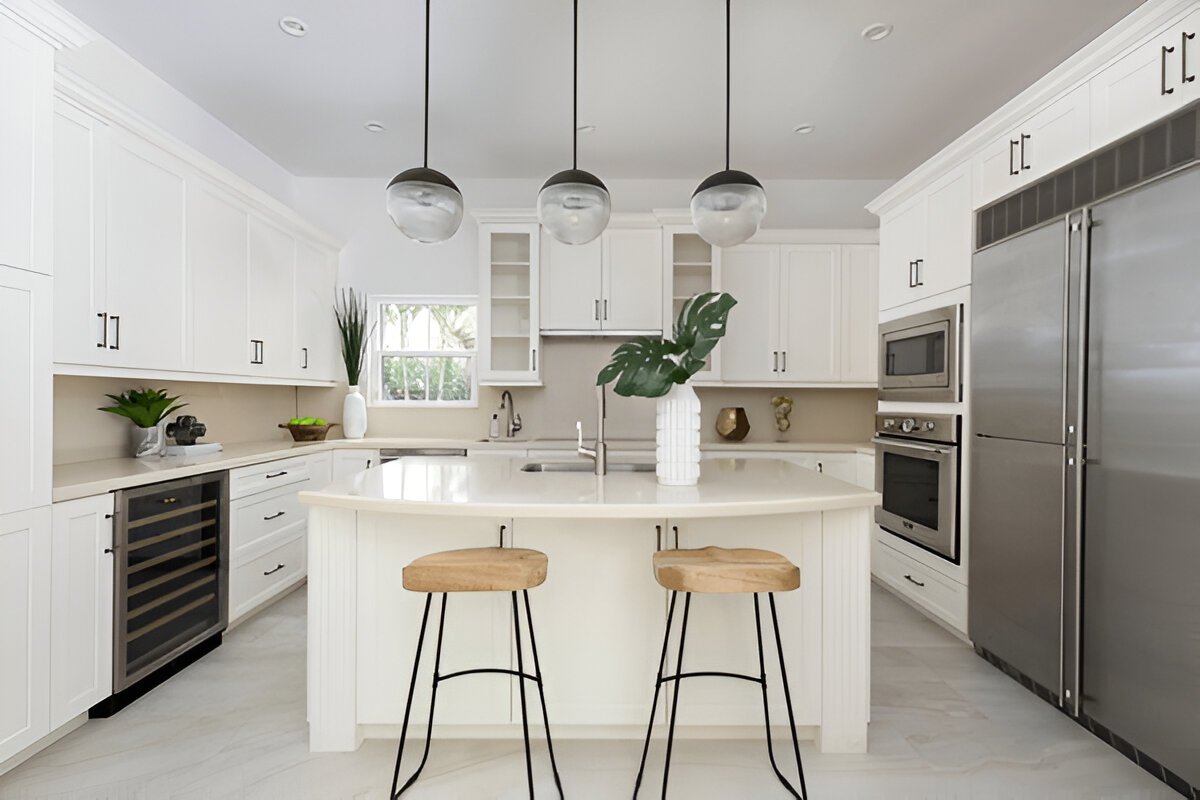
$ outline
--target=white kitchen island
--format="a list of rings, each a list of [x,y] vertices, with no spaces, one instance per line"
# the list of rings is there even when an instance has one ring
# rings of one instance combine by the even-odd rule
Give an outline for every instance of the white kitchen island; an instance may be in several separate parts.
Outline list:
[[[879,502],[878,494],[780,460],[705,460],[698,487],[660,487],[653,472],[567,473],[522,471],[528,460],[479,455],[471,458],[409,458],[371,469],[322,490],[299,495],[309,509],[308,716],[312,751],[354,751],[365,738],[398,738],[425,596],[403,590],[401,568],[420,555],[442,550],[500,545],[538,549],[550,558],[547,581],[529,592],[552,730],[556,737],[641,738],[648,721],[669,595],[654,580],[650,559],[657,548],[758,547],[781,552],[801,568],[801,589],[776,596],[798,730],[825,752],[866,752],[869,702],[871,508]],[[752,599],[742,595],[693,595],[684,670],[758,673]],[[511,598],[506,592],[449,595],[441,672],[484,667],[516,668],[510,628]],[[439,691],[435,735],[443,737],[521,737],[517,688],[508,675],[481,675],[454,681]],[[734,738],[762,736],[761,690],[753,683],[717,679],[687,681],[680,695],[677,735]],[[431,624],[418,683],[414,719],[426,720],[436,626]],[[774,647],[766,647],[772,723],[786,721]],[[660,723],[668,703],[659,703]]]

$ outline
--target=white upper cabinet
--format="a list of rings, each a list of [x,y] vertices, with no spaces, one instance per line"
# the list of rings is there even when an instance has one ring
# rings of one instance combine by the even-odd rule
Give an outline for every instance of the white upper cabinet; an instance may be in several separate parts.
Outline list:
[[[663,328],[665,336],[672,337],[675,323],[684,304],[697,294],[721,291],[721,250],[704,241],[691,225],[666,225],[663,230]],[[719,383],[722,345],[718,344],[707,359],[706,365],[690,379],[693,384]]]
[[[293,310],[292,296],[295,277],[296,241],[290,234],[256,217],[249,220],[248,252],[249,274],[248,283],[249,311],[248,340],[245,344],[246,358],[252,372],[270,376],[288,375],[293,361]]]
[[[603,293],[602,237],[581,245],[564,244],[545,234],[540,236],[541,270],[541,328],[546,331],[598,331],[601,327],[601,297]]]
[[[877,245],[843,245],[841,259],[842,274],[841,297],[842,308],[841,381],[872,384],[877,382],[878,365],[878,277],[879,249]]]
[[[3,390],[0,394],[0,418],[12,425],[6,437],[4,458],[0,460],[0,515],[49,504],[51,496],[52,376],[51,368],[52,282],[51,277],[0,265],[0,340],[3,344]]]
[[[569,287],[561,283],[550,286],[541,282],[540,258],[545,249],[539,247],[539,225],[535,222],[482,223],[479,227],[480,287],[478,345],[481,383],[495,385],[536,385],[540,382],[541,300],[549,291],[558,291],[566,304],[571,298],[566,291]]]
[[[786,382],[834,382],[839,380],[841,365],[841,247],[837,245],[786,245],[781,252],[779,368],[778,375]]]
[[[963,163],[943,176],[906,203],[883,217],[880,229],[879,307],[885,310],[969,284],[972,247],[972,196],[970,163]]]
[[[51,550],[51,509],[47,507],[0,516],[0,615],[0,687],[0,764],[50,733],[49,715]]]
[[[247,211],[221,190],[204,182],[196,181],[189,184],[187,205],[188,253],[188,276],[190,284],[193,368],[198,372],[237,374],[249,372],[244,354],[247,345],[248,273],[247,257],[249,216]]]
[[[1196,10],[1139,46],[1090,79],[1091,146],[1098,147],[1107,144],[1181,108],[1200,97],[1200,46],[1200,10]]]
[[[337,263],[336,255],[303,241],[296,242],[294,330],[292,375],[317,380],[336,380],[339,355],[337,330],[333,309]]]
[[[0,16],[0,174],[0,264],[49,274],[52,268],[50,249],[51,186],[47,177],[52,173],[52,111],[53,50],[48,44],[6,17]]]
[[[722,250],[722,289],[737,300],[737,304],[729,313],[727,332],[722,341],[721,379],[725,382],[750,382],[771,381],[777,379],[779,340],[779,274],[780,248],[776,245],[747,244]]]

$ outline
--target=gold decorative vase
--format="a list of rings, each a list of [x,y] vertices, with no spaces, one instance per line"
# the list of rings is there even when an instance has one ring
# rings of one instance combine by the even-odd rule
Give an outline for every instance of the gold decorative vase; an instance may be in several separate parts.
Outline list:
[[[719,436],[728,441],[743,441],[750,431],[750,424],[745,409],[741,407],[725,407],[720,410],[717,416],[715,428]]]

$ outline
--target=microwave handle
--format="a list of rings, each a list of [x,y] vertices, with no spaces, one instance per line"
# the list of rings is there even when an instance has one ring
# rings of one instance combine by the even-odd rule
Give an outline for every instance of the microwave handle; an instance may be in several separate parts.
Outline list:
[[[879,445],[894,446],[934,453],[947,456],[951,454],[950,450],[945,448],[908,441],[892,439],[886,439],[879,437],[873,437],[872,442]]]

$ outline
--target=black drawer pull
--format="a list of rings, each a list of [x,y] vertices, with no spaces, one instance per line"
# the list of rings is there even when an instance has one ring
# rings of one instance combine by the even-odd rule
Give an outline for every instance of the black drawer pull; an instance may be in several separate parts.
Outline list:
[[[909,574],[905,574],[905,579],[919,587],[925,587],[925,583],[916,580]]]
[[[281,563],[274,568],[264,572],[263,575],[268,576],[283,569],[285,565]]]
[[[264,476],[268,479],[271,479],[283,476],[288,474],[287,471],[279,471],[281,472],[267,474]]]
[[[286,511],[279,511],[274,514],[263,517],[263,521],[268,521],[276,519],[285,515]]]

